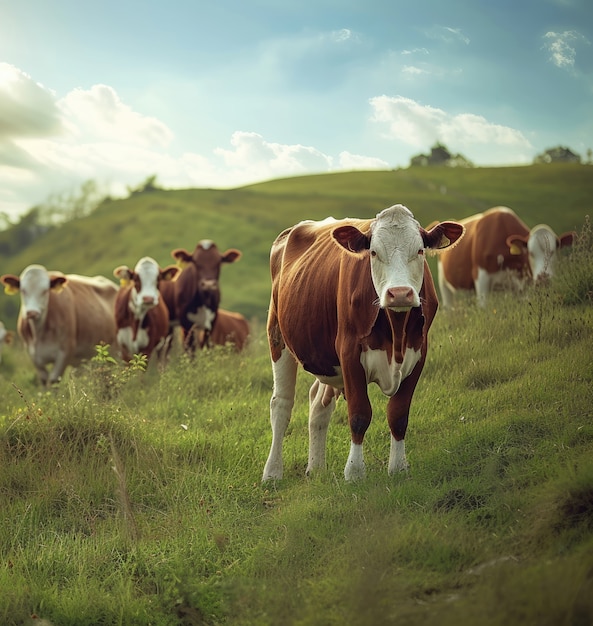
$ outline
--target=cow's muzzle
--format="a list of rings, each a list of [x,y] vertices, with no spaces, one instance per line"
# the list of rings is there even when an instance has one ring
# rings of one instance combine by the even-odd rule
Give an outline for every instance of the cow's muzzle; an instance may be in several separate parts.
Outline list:
[[[419,305],[419,300],[416,291],[411,287],[407,287],[394,287],[387,289],[385,296],[385,304],[386,308],[393,308],[397,309],[402,308],[411,308]]]

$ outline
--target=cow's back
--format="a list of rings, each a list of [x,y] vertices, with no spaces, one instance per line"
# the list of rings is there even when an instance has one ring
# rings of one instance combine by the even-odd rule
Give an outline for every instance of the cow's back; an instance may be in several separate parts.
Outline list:
[[[377,296],[369,279],[370,271],[368,256],[347,254],[333,239],[332,232],[336,224],[334,219],[322,222],[303,222],[280,235],[275,242],[271,252],[272,304],[283,339],[290,350],[308,371],[316,375],[332,376],[339,361],[336,351],[336,341],[339,325],[364,337],[369,333],[378,312],[378,307],[371,305]],[[369,230],[370,220],[348,220],[362,230]],[[356,312],[357,319],[338,319],[338,309],[346,315],[350,312]]]
[[[465,226],[465,234],[454,246],[444,251],[439,254],[439,271],[445,278],[448,283],[456,289],[473,289],[476,272],[474,265],[476,237],[476,231],[483,214],[477,214],[458,221]]]
[[[247,340],[250,331],[247,319],[240,313],[219,309],[217,317],[213,327],[210,339],[211,343],[215,345],[223,345],[230,344],[234,345],[237,350],[242,350]]]
[[[511,254],[507,240],[509,236],[515,235],[528,236],[529,230],[522,220],[510,209],[505,207],[495,207],[483,213],[471,216],[460,221],[466,228],[465,235],[456,245],[441,253],[439,259],[440,270],[449,284],[456,289],[470,290],[474,288],[474,282],[477,278],[479,269],[484,270],[491,275],[504,269],[515,270],[522,273],[526,263],[526,256]]]
[[[56,295],[54,301],[69,306],[74,313],[75,333],[75,346],[73,354],[74,361],[92,357],[95,353],[95,345],[103,342],[110,345],[114,345],[116,340],[115,303],[118,291],[118,287],[111,281],[104,277],[98,276],[92,278],[76,275],[67,275],[68,281],[67,286],[62,293]],[[68,295],[69,303],[58,300]]]

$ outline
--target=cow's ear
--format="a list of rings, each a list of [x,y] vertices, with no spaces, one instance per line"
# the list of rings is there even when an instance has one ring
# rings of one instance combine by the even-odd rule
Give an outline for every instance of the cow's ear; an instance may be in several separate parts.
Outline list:
[[[573,232],[568,232],[563,234],[559,236],[559,247],[571,246],[574,242],[576,240],[577,236],[576,232],[572,231]]]
[[[428,230],[421,229],[421,236],[426,247],[432,250],[442,250],[456,245],[461,239],[465,232],[465,227],[459,223],[451,221],[443,221],[435,224]]]
[[[128,266],[122,265],[114,269],[113,272],[114,277],[118,278],[120,282],[120,286],[123,287],[127,286],[132,280],[132,272]]]
[[[0,277],[0,281],[4,284],[4,290],[7,295],[14,295],[18,293],[20,288],[20,280],[18,276],[12,275],[4,275]]]
[[[521,255],[527,248],[527,237],[523,237],[518,235],[512,235],[506,238],[506,243],[509,248],[510,255]]]
[[[55,276],[50,277],[50,289],[56,293],[60,293],[65,287],[67,283],[67,279],[66,276],[60,274]]]
[[[233,248],[226,251],[222,256],[222,263],[232,263],[236,261],[241,257],[242,253],[238,250]]]
[[[160,278],[163,280],[169,281],[174,279],[180,271],[180,267],[176,265],[170,265],[160,271]]]
[[[171,252],[171,256],[177,261],[177,265],[181,268],[185,267],[185,266],[191,262],[192,256],[187,250],[183,249],[176,249]]]
[[[358,253],[370,248],[370,238],[355,227],[351,225],[338,226],[332,231],[332,235],[336,242],[340,244],[344,248],[350,252]]]

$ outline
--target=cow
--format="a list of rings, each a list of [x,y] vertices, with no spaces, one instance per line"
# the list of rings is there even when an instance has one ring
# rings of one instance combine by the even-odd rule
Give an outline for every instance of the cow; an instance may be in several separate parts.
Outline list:
[[[25,268],[20,276],[7,274],[0,277],[8,295],[20,292],[21,304],[17,322],[17,330],[35,367],[41,384],[47,386],[59,382],[67,366],[76,366],[86,359],[92,358],[96,353],[95,346],[102,343],[113,345],[117,336],[113,311],[118,288],[113,282],[102,276],[89,277],[72,274],[65,275],[58,271],[48,271],[43,265],[33,264]]]
[[[375,382],[388,398],[387,417],[391,433],[391,444],[388,468],[390,474],[407,469],[404,440],[412,397],[426,358],[428,332],[439,305],[429,267],[425,258],[426,249],[439,250],[454,244],[464,234],[463,226],[453,222],[441,222],[428,231],[420,226],[409,209],[398,204],[382,210],[374,219],[351,219],[302,222],[282,232],[272,244],[270,259],[272,291],[267,324],[267,332],[274,380],[270,406],[272,443],[263,474],[263,481],[281,479],[283,475],[282,444],[294,403],[298,364],[315,377],[309,392],[309,452],[307,474],[324,467],[327,429],[338,396],[343,394],[346,399],[351,437],[350,451],[343,476],[349,481],[364,478],[363,439],[371,421],[372,411],[367,385]]]
[[[162,270],[153,258],[147,256],[140,259],[133,270],[124,265],[114,269],[113,274],[120,279],[121,286],[115,302],[115,318],[117,329],[117,341],[123,360],[129,362],[136,353],[150,358],[155,350],[158,356],[164,355],[164,349],[169,333],[169,312],[166,304],[159,291],[159,286],[162,282],[171,280],[180,271],[177,266],[171,265]]]
[[[242,350],[250,333],[249,323],[244,316],[239,313],[229,311],[219,308],[216,319],[211,330],[209,341],[211,345],[225,345],[229,343],[235,346],[238,351]],[[175,298],[175,279],[160,282],[159,289],[169,311],[170,326],[169,333],[171,342],[176,328],[180,325],[176,317]],[[204,342],[204,331],[192,327],[190,332],[198,334],[196,341],[202,346]]]
[[[1,320],[0,323],[0,364],[2,361],[2,356],[3,346],[11,343],[13,339],[13,331],[7,330],[4,324]]]
[[[242,314],[219,308],[217,317],[211,332],[210,341],[212,345],[219,345],[224,346],[228,344],[234,346],[237,351],[241,351],[245,347],[250,331],[249,324],[246,318]]]
[[[205,239],[199,242],[192,253],[180,248],[171,252],[172,257],[177,260],[182,269],[174,283],[175,287],[175,317],[178,321],[183,331],[186,349],[191,353],[195,350],[196,338],[199,334],[202,338],[198,342],[200,348],[209,345],[211,332],[216,318],[220,301],[220,291],[219,280],[222,263],[235,263],[241,256],[241,251],[232,248],[221,254],[216,245],[213,241]]]
[[[556,251],[560,248],[571,244],[576,233],[568,232],[558,237],[548,225],[539,225],[530,230],[526,225],[509,207],[495,207],[485,212],[460,220],[467,232],[459,245],[443,252],[438,258],[438,278],[443,307],[450,308],[454,305],[454,293],[475,291],[478,305],[484,308],[489,292],[498,289],[511,289],[522,290],[530,278],[536,283],[553,276]]]

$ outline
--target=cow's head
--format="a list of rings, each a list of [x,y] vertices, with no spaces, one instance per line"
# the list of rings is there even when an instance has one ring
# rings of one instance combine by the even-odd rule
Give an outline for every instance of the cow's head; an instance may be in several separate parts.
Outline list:
[[[511,235],[507,239],[507,244],[512,255],[527,255],[530,271],[534,282],[545,281],[553,276],[557,252],[560,248],[572,245],[576,232],[567,232],[558,237],[549,226],[544,224],[533,227],[528,236]]]
[[[426,249],[440,250],[449,247],[460,239],[465,230],[463,226],[455,222],[442,222],[435,225],[428,231],[422,228],[407,208],[402,205],[395,205],[380,212],[373,221],[369,233],[364,233],[352,225],[338,226],[333,232],[334,239],[347,250],[358,254],[368,249],[370,258],[371,277],[378,297],[378,306],[399,311],[406,310],[420,305],[420,291],[423,283],[425,254]]]
[[[44,266],[33,264],[24,269],[19,277],[10,274],[4,275],[0,278],[5,287],[5,292],[10,295],[20,293],[21,301],[21,317],[33,321],[45,319],[48,307],[50,291],[59,292],[67,285],[67,277],[60,272],[48,272]]]
[[[144,316],[148,310],[158,305],[160,297],[159,284],[162,280],[172,280],[179,271],[179,267],[172,265],[162,270],[152,257],[143,257],[137,263],[133,271],[127,266],[119,266],[113,272],[114,276],[118,278],[122,287],[132,284],[130,295],[129,307],[135,317],[139,318]]]
[[[235,263],[241,256],[241,251],[234,249],[230,249],[221,254],[215,243],[210,240],[202,240],[197,245],[192,254],[183,249],[176,249],[171,252],[172,257],[176,260],[182,269],[175,283],[175,297],[177,318],[184,324],[188,320],[202,328],[209,329],[216,315],[220,301],[220,293],[219,280],[222,263]]]

